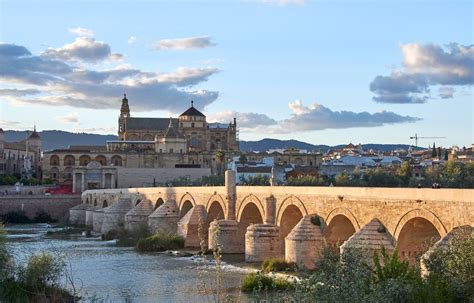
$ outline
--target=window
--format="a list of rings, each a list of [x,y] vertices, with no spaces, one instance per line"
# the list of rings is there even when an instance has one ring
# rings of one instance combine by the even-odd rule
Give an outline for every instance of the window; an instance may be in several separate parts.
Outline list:
[[[183,153],[183,149],[180,149],[180,153]]]
[[[169,151],[171,152],[169,153],[173,153],[173,149],[171,147]]]
[[[159,149],[159,153],[162,153],[162,149]]]
[[[191,125],[192,128],[196,127],[195,126],[194,122],[192,122]]]
[[[183,123],[180,123],[180,127],[183,127]]]

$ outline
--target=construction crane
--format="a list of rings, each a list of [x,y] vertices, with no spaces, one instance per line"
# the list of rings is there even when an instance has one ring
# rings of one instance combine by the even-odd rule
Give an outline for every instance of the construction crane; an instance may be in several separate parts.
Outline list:
[[[418,146],[418,139],[443,139],[447,137],[426,137],[418,136],[415,132],[415,135],[410,137],[410,139],[414,139],[415,141],[415,148],[419,147]]]

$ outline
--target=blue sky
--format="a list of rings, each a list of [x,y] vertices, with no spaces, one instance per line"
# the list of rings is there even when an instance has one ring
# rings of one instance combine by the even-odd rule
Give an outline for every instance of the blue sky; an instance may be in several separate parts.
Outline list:
[[[237,115],[241,140],[256,140],[266,137],[301,140],[316,144],[363,143],[410,143],[409,135],[445,136],[436,145],[468,145],[473,143],[473,86],[474,81],[473,12],[473,1],[312,1],[306,0],[220,1],[0,1],[0,71],[0,127],[7,129],[24,129],[36,124],[39,129],[59,129],[100,133],[116,133],[118,112],[123,91],[127,91],[133,116],[165,117],[178,115],[185,110],[191,99],[212,120],[229,121]],[[420,141],[420,145],[432,144],[432,140]]]

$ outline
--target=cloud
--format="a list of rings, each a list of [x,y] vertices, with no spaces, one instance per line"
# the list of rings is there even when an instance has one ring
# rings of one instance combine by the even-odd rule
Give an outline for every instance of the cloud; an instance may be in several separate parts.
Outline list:
[[[41,92],[40,91],[36,89],[19,89],[13,88],[15,89],[0,89],[0,96],[1,96],[21,97],[31,95],[38,94]]]
[[[77,28],[71,28],[70,27],[69,32],[79,37],[87,37],[91,38],[94,35],[92,30],[80,27],[75,27]]]
[[[209,76],[210,76],[220,71],[216,68],[192,68],[180,67],[175,71],[171,73],[167,73],[159,74],[158,77],[159,82],[170,83],[175,84],[178,86],[187,86],[194,85],[203,81],[207,81]]]
[[[22,124],[22,123],[18,121],[4,120],[0,119],[0,128],[3,128],[4,130],[8,129],[12,129],[16,128]]]
[[[455,89],[452,87],[442,86],[444,87],[440,87],[438,90],[439,97],[443,99],[448,99],[453,98]]]
[[[215,122],[232,122],[235,117],[239,126],[239,127],[247,129],[254,129],[258,127],[265,126],[276,125],[278,122],[274,119],[271,118],[264,114],[254,113],[242,113],[234,111],[222,111],[224,112],[219,112],[209,117],[209,120]]]
[[[403,57],[403,70],[393,71],[390,76],[376,76],[374,80],[370,83],[370,90],[376,94],[373,98],[374,101],[384,103],[423,103],[432,98],[430,94],[430,87],[438,85],[465,86],[469,86],[474,84],[474,45],[465,46],[456,43],[452,43],[444,47],[434,44],[428,44],[424,45],[415,43],[401,45]],[[439,95],[442,99],[451,98],[452,94]]]
[[[117,127],[100,127],[96,128],[80,128],[76,130],[80,132],[90,133],[94,133],[109,134],[115,134],[117,130]]]
[[[334,111],[320,104],[314,103],[308,106],[304,106],[302,100],[298,99],[293,102],[289,102],[288,107],[293,112],[289,118],[278,121],[264,114],[254,113],[241,113],[233,111],[226,111],[215,114],[210,119],[214,121],[231,121],[236,116],[239,127],[251,132],[264,133],[274,133],[278,134],[311,131],[315,131],[329,129],[341,129],[361,127],[377,127],[391,124],[406,123],[412,123],[422,119],[409,116],[402,116],[392,112],[384,111],[374,113],[345,111]]]
[[[88,69],[76,66],[67,60],[58,58],[52,58],[43,54],[34,55],[25,47],[12,44],[0,44],[0,78],[3,87],[0,91],[3,100],[20,105],[35,105],[66,106],[97,109],[119,109],[122,92],[126,92],[129,97],[132,111],[144,111],[160,109],[177,113],[188,107],[189,101],[194,100],[197,107],[203,108],[216,100],[220,94],[216,91],[205,90],[194,87],[207,80],[211,76],[219,71],[214,68],[189,68],[183,67],[171,72],[161,73],[145,71],[134,68],[130,65],[124,64],[111,69],[100,70]],[[27,85],[28,89],[16,89],[19,84]]]
[[[59,116],[55,118],[58,122],[66,124],[71,123],[79,123],[79,118],[78,113],[72,113],[63,116]]]
[[[198,49],[202,49],[217,45],[212,42],[210,37],[206,36],[202,36],[200,37],[193,37],[177,39],[166,39],[160,40],[154,43],[153,43],[152,47],[157,50],[175,50]]]
[[[130,36],[127,41],[128,44],[134,44],[138,42],[138,40],[136,36]]]
[[[124,55],[116,53],[112,53],[109,45],[102,41],[98,41],[93,38],[87,37],[77,37],[73,43],[67,44],[60,48],[49,48],[43,52],[42,56],[57,59],[68,61],[82,61],[92,63],[97,63],[104,60],[122,60]]]

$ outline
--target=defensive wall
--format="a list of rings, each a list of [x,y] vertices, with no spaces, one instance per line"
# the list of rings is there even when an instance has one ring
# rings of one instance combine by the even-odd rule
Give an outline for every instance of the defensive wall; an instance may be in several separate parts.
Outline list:
[[[50,196],[44,195],[8,195],[6,196],[0,196],[0,215],[3,215],[9,212],[14,211],[23,210],[28,218],[32,219],[39,213],[44,212],[50,215],[51,218],[58,221],[68,215],[69,209],[81,203],[81,197],[78,195],[54,195]]]
[[[147,222],[151,229],[164,229],[181,234],[186,240],[188,246],[196,245],[198,237],[205,238],[211,248],[219,244],[225,253],[245,253],[247,261],[258,261],[270,257],[284,256],[290,260],[307,263],[310,256],[302,257],[303,252],[322,245],[324,241],[343,250],[349,247],[378,249],[382,244],[390,250],[398,246],[401,256],[411,261],[426,251],[429,245],[445,236],[456,227],[465,225],[474,226],[474,189],[371,188],[355,187],[300,187],[278,186],[235,186],[235,174],[226,171],[226,185],[218,187],[169,187],[90,190],[82,194],[83,205],[75,208],[82,213],[78,223],[92,224],[96,217],[104,222],[100,231],[110,230],[110,219],[112,215],[130,226],[135,222]],[[198,230],[206,229],[200,236]],[[90,216],[86,223],[86,212]],[[212,229],[220,231],[215,233]]]

